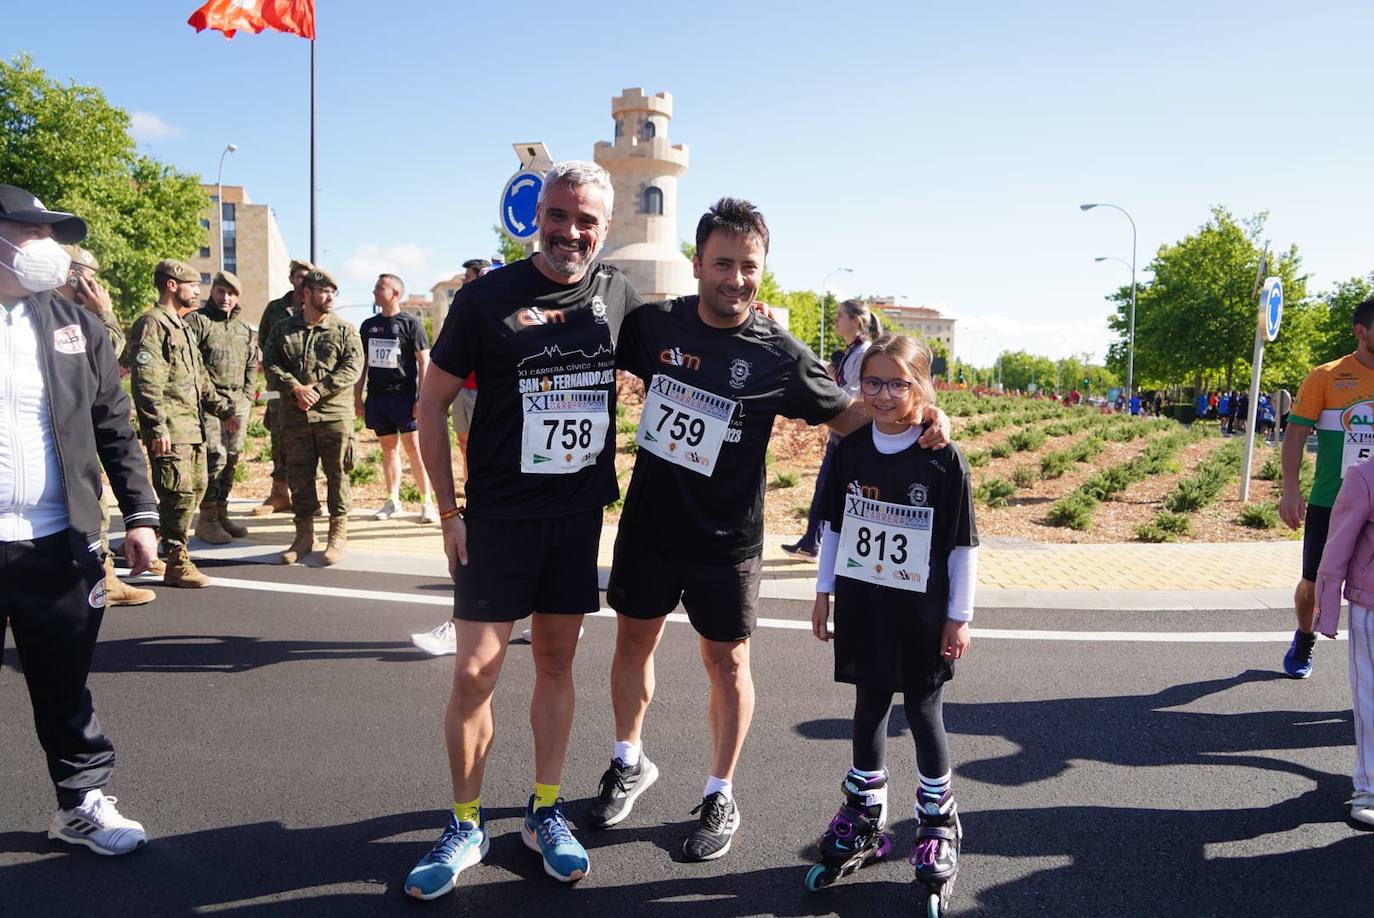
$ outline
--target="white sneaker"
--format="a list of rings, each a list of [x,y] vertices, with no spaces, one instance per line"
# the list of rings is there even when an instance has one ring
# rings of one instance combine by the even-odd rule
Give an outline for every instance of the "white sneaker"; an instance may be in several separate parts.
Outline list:
[[[524,642],[532,644],[533,636],[532,628],[524,628],[521,635]],[[579,640],[585,635],[585,626],[580,626],[578,636]]]
[[[426,633],[411,634],[411,642],[415,647],[432,656],[453,655],[457,653],[456,638],[456,630],[451,620],[445,622],[431,631]]]
[[[1354,796],[1350,801],[1351,807],[1350,814],[1352,819],[1365,825],[1374,825],[1374,794],[1365,793]]]
[[[400,511],[400,508],[395,500],[389,498],[373,515],[373,520],[387,520],[391,518]]]
[[[439,514],[436,503],[431,502],[423,503],[419,523],[426,524],[434,523],[439,521]]]
[[[82,803],[72,809],[58,809],[48,831],[48,838],[72,844],[85,846],[99,854],[109,856],[126,854],[145,845],[147,840],[144,828],[140,823],[123,817],[115,807],[116,797],[104,795],[100,788],[87,791]]]

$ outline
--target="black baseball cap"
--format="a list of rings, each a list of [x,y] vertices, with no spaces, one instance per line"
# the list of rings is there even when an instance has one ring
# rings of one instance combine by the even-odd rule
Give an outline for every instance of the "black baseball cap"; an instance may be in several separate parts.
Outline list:
[[[17,186],[0,184],[0,220],[31,224],[46,224],[52,226],[56,240],[60,243],[71,244],[81,242],[87,236],[87,226],[84,220],[70,213],[49,210],[42,202],[29,192]]]

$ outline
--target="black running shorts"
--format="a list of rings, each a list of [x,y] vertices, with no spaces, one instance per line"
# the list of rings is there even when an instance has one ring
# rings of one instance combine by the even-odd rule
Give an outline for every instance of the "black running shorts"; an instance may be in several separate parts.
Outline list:
[[[1321,559],[1327,540],[1332,508],[1308,504],[1304,523],[1302,565],[1302,580],[1315,583],[1320,565]]]
[[[755,629],[761,573],[761,554],[737,563],[709,564],[684,560],[663,554],[648,541],[621,528],[618,534],[607,592],[607,603],[619,613],[635,619],[650,620],[665,617],[681,602],[693,626],[701,636],[711,641],[730,642],[747,639]]]
[[[533,613],[586,614],[599,610],[598,550],[602,521],[601,508],[556,518],[536,520],[510,520],[468,517],[467,524],[468,564],[459,568],[454,595],[454,618],[466,621],[501,622],[516,621]]]

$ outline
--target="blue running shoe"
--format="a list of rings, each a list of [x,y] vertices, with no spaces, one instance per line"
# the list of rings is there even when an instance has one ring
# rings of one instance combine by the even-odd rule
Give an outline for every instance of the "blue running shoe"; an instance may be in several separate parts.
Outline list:
[[[533,810],[534,798],[531,794],[521,835],[526,846],[541,855],[546,873],[552,877],[563,882],[571,882],[584,878],[589,872],[589,860],[585,850],[572,834],[562,810],[563,799],[559,798],[553,805],[537,810]]]
[[[405,880],[405,890],[408,895],[424,900],[432,900],[449,892],[454,888],[458,874],[463,870],[480,862],[489,851],[489,838],[484,827],[484,814],[479,813],[479,823],[460,822],[450,809],[449,822],[433,848],[418,862]]]
[[[1299,629],[1295,631],[1293,640],[1284,657],[1283,663],[1284,671],[1289,677],[1297,679],[1305,679],[1310,676],[1313,666],[1313,651],[1316,638],[1315,633],[1307,634]]]

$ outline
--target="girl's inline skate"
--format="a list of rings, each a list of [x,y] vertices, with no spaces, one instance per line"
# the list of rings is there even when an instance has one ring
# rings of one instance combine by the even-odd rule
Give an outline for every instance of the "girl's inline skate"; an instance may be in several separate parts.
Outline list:
[[[939,918],[946,913],[957,876],[962,830],[956,805],[950,789],[946,788],[938,797],[922,789],[918,790],[918,827],[916,835],[916,847],[909,861],[914,868],[915,882],[921,887],[926,918]]]
[[[842,784],[845,801],[820,840],[821,863],[814,865],[806,875],[806,888],[813,892],[828,886],[870,862],[886,858],[892,849],[892,839],[883,832],[887,821],[886,775],[865,779],[850,772]]]

